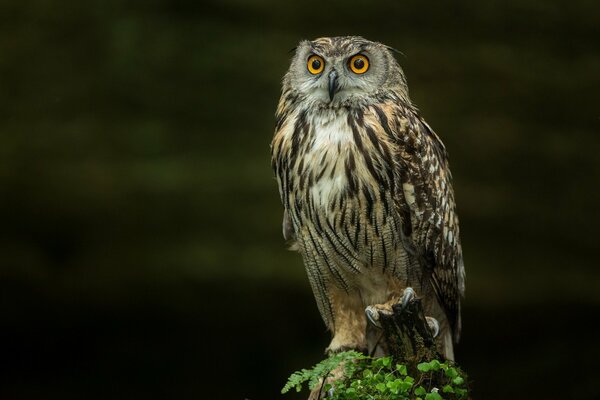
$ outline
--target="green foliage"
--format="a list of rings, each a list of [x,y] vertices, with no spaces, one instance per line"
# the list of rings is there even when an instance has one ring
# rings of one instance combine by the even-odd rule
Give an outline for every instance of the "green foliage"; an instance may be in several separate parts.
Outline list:
[[[343,363],[345,366],[345,376],[352,376],[355,371],[355,361],[359,361],[368,358],[361,353],[354,351],[348,351],[333,355],[317,364],[311,370],[303,369],[292,374],[288,379],[288,381],[282,390],[282,393],[286,393],[293,388],[295,388],[297,392],[301,391],[303,382],[308,382],[309,389],[312,390],[319,382],[322,378],[328,376],[330,372]]]
[[[465,383],[466,377],[460,369],[448,362],[442,362],[435,360],[418,364],[414,371],[410,371],[406,365],[394,363],[392,357],[373,358],[354,351],[349,351],[333,355],[317,364],[311,369],[304,369],[291,375],[281,393],[285,393],[294,388],[298,391],[302,390],[303,383],[308,382],[308,386],[311,390],[321,385],[321,390],[325,392],[333,389],[331,400],[357,400],[361,399],[380,400],[394,399],[401,400],[415,399],[420,400],[454,400],[467,399],[467,391]],[[343,375],[340,379],[330,382],[326,379],[331,376],[332,371],[339,368],[343,369]]]

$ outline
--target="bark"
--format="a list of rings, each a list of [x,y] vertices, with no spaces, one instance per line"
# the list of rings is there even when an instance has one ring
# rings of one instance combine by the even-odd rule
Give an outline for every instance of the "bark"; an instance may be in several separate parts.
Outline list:
[[[410,301],[403,310],[401,304],[396,304],[392,306],[393,313],[389,314],[383,313],[379,313],[379,320],[382,330],[381,344],[388,354],[393,356],[396,361],[404,363],[409,367],[414,366],[420,362],[429,361],[435,358],[442,359],[442,355],[439,353],[430,329],[426,321],[421,300],[417,298]]]

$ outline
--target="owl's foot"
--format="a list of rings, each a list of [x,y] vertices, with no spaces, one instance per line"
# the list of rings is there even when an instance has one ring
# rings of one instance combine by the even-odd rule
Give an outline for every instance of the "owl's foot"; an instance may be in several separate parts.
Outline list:
[[[416,293],[412,287],[408,287],[404,289],[404,290],[402,298],[402,310],[406,309],[407,306],[410,302],[416,298]]]
[[[365,312],[368,319],[370,323],[379,328],[382,328],[380,321],[379,323],[380,314],[392,315],[394,313],[390,310],[381,307],[385,305],[374,305],[366,307]]]
[[[436,319],[432,317],[426,316],[425,318],[427,322],[429,328],[431,332],[434,339],[437,337],[440,331],[440,327],[439,323]]]
[[[387,316],[391,316],[394,312],[392,307],[400,302],[403,311],[411,301],[416,298],[416,292],[410,287],[405,288],[402,296],[399,301],[397,297],[385,303],[368,306],[365,310],[365,312],[369,321],[374,325],[381,328],[381,325],[379,321],[381,313]]]
[[[406,287],[399,302],[397,298],[389,301],[383,304],[379,304],[368,306],[365,310],[366,315],[369,322],[378,328],[382,328],[380,320],[380,315],[390,316],[394,313],[393,306],[397,304],[401,304],[401,312],[405,310],[409,304],[417,298],[416,293],[412,287]],[[434,339],[439,334],[440,328],[439,322],[433,317],[426,316],[425,318]]]

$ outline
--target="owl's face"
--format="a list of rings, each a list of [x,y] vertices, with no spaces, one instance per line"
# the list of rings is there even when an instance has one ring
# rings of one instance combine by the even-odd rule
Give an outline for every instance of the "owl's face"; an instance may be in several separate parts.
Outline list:
[[[383,94],[392,93],[399,97],[409,99],[403,72],[391,53],[388,47],[380,43],[372,42],[357,36],[321,38],[312,41],[302,41],[297,48],[289,70],[284,79],[284,89],[295,91],[303,100],[319,107],[334,108],[344,105],[362,104],[374,101]]]

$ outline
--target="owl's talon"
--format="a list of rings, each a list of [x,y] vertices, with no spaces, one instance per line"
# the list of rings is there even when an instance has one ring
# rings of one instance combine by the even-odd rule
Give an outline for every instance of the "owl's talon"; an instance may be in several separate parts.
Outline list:
[[[366,307],[365,312],[369,321],[375,326],[379,328],[381,328],[381,324],[379,321],[379,314],[378,310],[374,307],[373,306],[370,306]]]
[[[428,326],[432,333],[433,338],[435,338],[438,336],[440,329],[439,323],[436,319],[432,317],[426,316],[425,318],[427,322]]]
[[[408,287],[404,289],[404,290],[401,303],[402,303],[402,311],[406,308],[410,301],[411,301],[416,297],[416,293],[413,288],[409,287]]]

